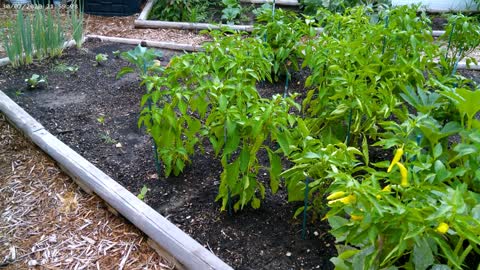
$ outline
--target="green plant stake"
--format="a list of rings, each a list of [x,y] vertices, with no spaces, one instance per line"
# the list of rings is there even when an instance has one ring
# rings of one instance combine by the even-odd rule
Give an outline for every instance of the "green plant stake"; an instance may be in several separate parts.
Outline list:
[[[227,203],[228,207],[228,215],[231,216],[232,216],[232,207],[231,192],[229,187],[228,189],[228,199]]]
[[[305,240],[306,238],[306,227],[307,217],[308,203],[309,185],[309,178],[307,175],[305,182],[305,186],[304,205],[303,214],[302,233],[302,239]]]
[[[231,216],[232,216],[232,205],[231,192],[230,187],[227,187],[227,201],[228,215]],[[227,142],[227,126],[226,121],[225,119],[224,128],[224,143],[226,146]],[[228,154],[226,157],[227,163],[228,161]]]
[[[385,52],[386,46],[386,36],[384,36],[383,39],[382,56]],[[385,19],[385,28],[388,28],[389,18],[389,16],[386,16]]]
[[[275,11],[275,0],[273,0],[272,11],[272,18],[274,21]]]
[[[459,53],[456,61],[455,61],[453,69],[451,75],[453,77],[457,70],[459,61],[460,61],[463,50],[463,48],[461,48]]]
[[[161,173],[161,165],[159,159],[158,152],[158,148],[154,138],[152,136],[153,147],[154,153],[154,157],[155,165],[158,177],[160,177]],[[152,111],[152,107],[150,98],[148,101],[148,107],[150,111]],[[150,120],[150,121],[153,126],[153,116]],[[145,69],[146,71],[146,66]]]
[[[287,70],[286,77],[285,89],[283,97],[286,98],[288,94],[289,79],[291,75],[290,74]]]
[[[452,27],[452,31],[450,33],[448,41],[447,49],[445,55],[445,59],[449,58],[448,57],[448,52],[450,49],[453,36],[453,35],[455,31],[456,25],[456,21]]]
[[[348,147],[350,139],[351,135],[351,131],[352,117],[352,108],[350,108],[349,115],[349,120],[347,128],[346,144]]]

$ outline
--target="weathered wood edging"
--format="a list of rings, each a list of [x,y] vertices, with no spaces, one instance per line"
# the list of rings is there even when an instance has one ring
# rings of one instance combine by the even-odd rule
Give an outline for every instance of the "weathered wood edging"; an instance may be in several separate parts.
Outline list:
[[[92,191],[152,239],[158,245],[179,262],[178,269],[214,269],[229,270],[233,269],[201,245],[146,204],[88,161],[50,133],[39,123],[0,90],[0,110],[10,122],[57,162],[64,171],[77,183],[88,192]]]
[[[99,39],[102,41],[106,41],[116,43],[128,44],[133,45],[140,45],[148,47],[153,47],[157,48],[174,50],[194,52],[198,51],[202,51],[203,49],[200,44],[199,46],[188,44],[169,42],[156,41],[140,39],[113,37],[97,35],[87,35],[85,39]]]
[[[9,58],[7,57],[3,58],[0,58],[0,67],[3,66],[8,65],[10,62]]]
[[[276,0],[275,3],[275,5],[288,6],[298,6],[300,5],[298,1],[296,0]],[[269,3],[273,3],[273,0],[240,0],[241,3],[261,4]]]

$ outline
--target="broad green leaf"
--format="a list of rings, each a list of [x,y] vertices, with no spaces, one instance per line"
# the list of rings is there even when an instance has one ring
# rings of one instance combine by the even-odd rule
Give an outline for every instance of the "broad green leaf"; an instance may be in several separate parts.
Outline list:
[[[248,150],[244,147],[241,151],[240,156],[240,171],[243,172],[247,172],[247,170],[250,160],[250,154]]]
[[[279,144],[283,152],[287,155],[291,152],[290,150],[290,146],[289,141],[287,137],[286,133],[279,131],[277,131],[276,134],[277,141]]]
[[[270,187],[271,189],[274,194],[278,191],[280,181],[279,180],[280,175],[282,171],[282,166],[280,157],[274,153],[270,149],[266,149],[269,157],[270,167],[269,174],[270,172]]]
[[[239,178],[239,169],[240,163],[238,159],[234,162],[232,163],[227,165],[225,169],[227,173],[226,174],[226,181],[228,185],[229,188],[231,189],[235,188],[237,182]]]
[[[413,252],[413,262],[415,266],[415,269],[421,270],[425,270],[426,269],[433,264],[434,260],[434,255],[433,257],[432,251],[427,240],[423,237],[416,237]]]
[[[441,156],[442,152],[443,152],[443,148],[441,144],[439,143],[437,144],[436,144],[433,150],[433,155],[435,159],[436,159]]]
[[[259,208],[261,203],[259,199],[255,197],[254,197],[251,202],[251,204],[252,208],[257,209]]]

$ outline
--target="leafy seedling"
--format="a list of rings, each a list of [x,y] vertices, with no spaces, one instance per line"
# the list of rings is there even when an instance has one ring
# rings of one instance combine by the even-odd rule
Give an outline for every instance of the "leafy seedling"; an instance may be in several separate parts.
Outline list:
[[[99,123],[103,125],[105,122],[105,116],[101,115],[103,116],[98,117],[97,120]]]
[[[146,185],[144,185],[141,190],[139,194],[138,193],[137,198],[143,201],[147,192],[148,192],[148,189]]]
[[[120,78],[126,74],[135,72],[135,71],[139,72],[141,76],[146,75],[149,71],[154,72],[161,72],[162,68],[158,59],[162,57],[163,53],[159,51],[152,49],[148,49],[139,45],[135,49],[125,52],[121,53],[121,58],[135,65],[136,70],[132,67],[123,67],[117,75],[117,79]]]
[[[117,51],[112,51],[113,56],[116,58],[118,58],[120,56],[121,52],[120,50],[115,50]]]
[[[102,133],[104,134],[100,134],[100,138],[105,142],[103,143],[110,144],[116,144],[117,142],[116,140],[111,137],[109,133]]]
[[[103,54],[99,53],[101,54],[97,54],[95,58],[96,64],[97,66],[104,62],[108,60],[108,56],[107,54]]]
[[[53,71],[57,72],[62,73],[68,72],[75,73],[78,71],[79,67],[77,65],[69,66],[63,63],[61,63],[59,64],[53,68]]]
[[[37,74],[33,74],[30,78],[25,79],[25,83],[26,81],[30,89],[35,89],[41,85],[39,84],[45,83],[46,85],[47,81],[45,76],[41,76]]]

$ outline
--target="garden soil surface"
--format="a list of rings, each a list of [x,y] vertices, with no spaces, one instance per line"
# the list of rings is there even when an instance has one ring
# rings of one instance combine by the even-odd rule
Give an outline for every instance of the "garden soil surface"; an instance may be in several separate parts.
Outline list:
[[[62,172],[55,162],[13,127],[8,124],[4,116],[0,112],[0,265],[0,269],[8,270],[31,269],[116,269],[122,268],[131,270],[148,269],[164,270],[173,269],[174,263],[169,263],[157,254],[147,243],[147,237],[136,228],[121,217],[116,216],[108,211],[106,206],[99,197],[82,192],[72,179]]]
[[[144,185],[149,189],[143,200],[235,269],[333,269],[329,259],[336,254],[334,240],[328,233],[328,224],[319,221],[313,222],[310,216],[307,225],[306,240],[302,239],[302,219],[292,219],[295,210],[301,205],[288,203],[284,188],[274,195],[268,194],[260,209],[254,210],[248,207],[231,215],[220,211],[220,204],[215,202],[222,168],[219,161],[207,146],[205,153],[199,152],[192,157],[192,162],[181,176],[166,178],[156,173],[151,138],[137,124],[140,108],[139,103],[144,92],[135,73],[116,80],[116,73],[128,63],[114,56],[111,52],[131,50],[132,46],[91,41],[86,43],[83,50],[67,49],[62,57],[17,69],[6,67],[0,68],[0,88],[57,137],[135,194],[139,193]],[[46,75],[48,83],[36,89],[28,89],[25,80],[33,74]],[[284,91],[284,81],[274,85],[263,85],[260,90],[261,95],[267,97]],[[292,91],[302,91],[306,74],[296,72],[293,76],[291,85]],[[162,64],[166,65],[177,52],[163,50]],[[108,60],[97,66],[94,60],[97,53],[109,54]],[[78,66],[78,72],[65,71],[66,66]],[[260,181],[268,181],[267,173],[261,172]],[[262,154],[258,160],[265,161],[269,159]]]

